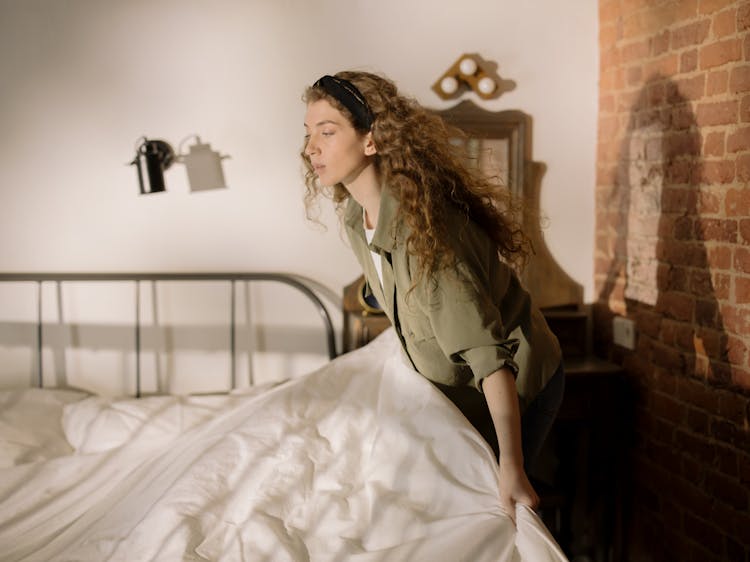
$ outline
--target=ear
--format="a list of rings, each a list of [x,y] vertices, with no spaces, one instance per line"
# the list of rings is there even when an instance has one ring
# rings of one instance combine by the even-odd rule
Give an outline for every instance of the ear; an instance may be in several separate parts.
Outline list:
[[[366,156],[371,156],[376,154],[377,150],[376,146],[372,137],[372,132],[368,132],[364,137],[364,151]]]

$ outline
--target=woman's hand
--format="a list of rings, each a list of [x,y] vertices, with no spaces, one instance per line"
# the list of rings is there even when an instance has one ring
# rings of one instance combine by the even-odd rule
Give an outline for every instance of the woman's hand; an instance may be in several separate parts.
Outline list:
[[[539,505],[539,498],[529,481],[523,467],[523,456],[521,442],[521,427],[518,397],[516,391],[514,375],[509,369],[503,368],[493,373],[484,379],[483,388],[498,440],[500,456],[499,479],[500,502],[502,507],[515,523],[515,509],[517,503],[525,504],[534,509]]]
[[[515,523],[516,504],[520,503],[528,506],[533,509],[537,508],[540,500],[529,480],[521,464],[510,460],[503,461],[502,456],[499,467],[498,478],[500,501],[501,507]]]

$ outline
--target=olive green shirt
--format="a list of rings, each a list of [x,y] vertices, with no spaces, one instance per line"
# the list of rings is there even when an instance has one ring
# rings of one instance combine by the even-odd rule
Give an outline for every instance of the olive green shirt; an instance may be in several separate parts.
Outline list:
[[[385,187],[382,192],[378,220],[372,242],[368,245],[364,230],[362,207],[352,198],[348,201],[344,218],[344,225],[353,250],[364,271],[368,292],[372,293],[392,323],[407,355],[416,370],[431,381],[450,386],[473,386],[481,391],[483,379],[504,366],[514,371],[522,412],[546,384],[559,366],[561,359],[560,347],[540,311],[533,306],[529,295],[521,285],[513,270],[500,259],[495,244],[479,226],[456,215],[448,225],[457,258],[456,266],[443,268],[428,280],[424,278],[410,291],[418,272],[417,258],[406,251],[407,226],[397,218],[398,201]],[[370,253],[371,249],[381,257],[383,280],[382,287]]]

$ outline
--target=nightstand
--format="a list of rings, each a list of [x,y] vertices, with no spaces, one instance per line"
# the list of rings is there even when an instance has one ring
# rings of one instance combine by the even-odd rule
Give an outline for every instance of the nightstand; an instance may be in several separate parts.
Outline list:
[[[343,299],[343,353],[348,352],[363,346],[391,326],[390,320],[374,300],[364,300],[365,279],[361,276],[344,288]]]

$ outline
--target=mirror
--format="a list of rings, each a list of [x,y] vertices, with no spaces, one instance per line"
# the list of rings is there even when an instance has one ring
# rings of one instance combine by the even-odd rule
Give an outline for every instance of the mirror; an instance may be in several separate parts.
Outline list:
[[[489,112],[477,106],[468,99],[451,108],[433,111],[449,124],[462,130],[469,137],[464,141],[459,139],[455,141],[466,145],[467,152],[471,158],[477,160],[483,171],[491,177],[496,177],[516,195],[522,195],[524,190],[524,165],[526,158],[526,116],[523,112],[512,110]]]
[[[469,100],[465,100],[455,106],[444,110],[432,110],[449,124],[462,130],[469,138],[455,141],[465,143],[469,155],[485,173],[497,178],[515,195],[524,197],[526,204],[531,206],[531,216],[538,217],[532,224],[525,220],[524,227],[533,244],[534,252],[521,276],[524,284],[540,308],[547,309],[577,307],[583,304],[583,288],[562,269],[551,254],[544,240],[539,203],[542,177],[545,170],[544,164],[531,160],[531,117],[520,110],[508,110],[493,112],[482,109]]]

